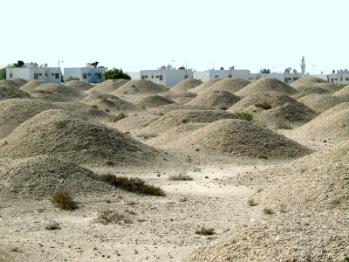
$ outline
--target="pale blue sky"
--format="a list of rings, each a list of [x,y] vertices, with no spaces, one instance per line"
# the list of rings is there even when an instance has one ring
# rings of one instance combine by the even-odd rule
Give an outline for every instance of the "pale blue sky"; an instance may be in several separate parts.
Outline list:
[[[306,57],[307,71],[327,72],[333,69],[349,68],[349,43],[348,30],[349,20],[348,16],[349,0],[294,0],[290,1],[278,0],[147,0],[55,0],[3,0],[0,6],[1,14],[0,18],[2,35],[1,40],[0,65],[5,65],[21,59],[27,62],[47,63],[51,66],[56,66],[58,60],[64,60],[63,66],[80,66],[91,61],[99,61],[102,66],[123,68],[128,71],[135,71],[141,69],[152,69],[164,64],[173,64],[178,67],[182,65],[199,70],[222,66],[227,67],[234,65],[238,68],[256,71],[263,67],[268,67],[275,71],[280,71],[289,66],[298,68],[302,54]]]

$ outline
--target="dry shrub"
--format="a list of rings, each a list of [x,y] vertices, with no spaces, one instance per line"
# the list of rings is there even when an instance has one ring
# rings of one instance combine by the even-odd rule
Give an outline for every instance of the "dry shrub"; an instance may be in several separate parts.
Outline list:
[[[111,185],[124,190],[135,193],[147,195],[164,196],[165,196],[165,192],[160,188],[152,185],[147,184],[145,181],[139,178],[117,177],[115,175],[107,174],[108,175],[103,175],[99,177],[99,179],[106,182]]]
[[[73,210],[77,208],[77,206],[70,193],[66,191],[61,191],[54,193],[50,198],[51,203],[56,207],[61,209],[64,210]]]
[[[207,236],[210,235],[214,235],[215,233],[214,229],[213,228],[209,228],[201,227],[201,228],[195,231],[195,234],[203,235]]]

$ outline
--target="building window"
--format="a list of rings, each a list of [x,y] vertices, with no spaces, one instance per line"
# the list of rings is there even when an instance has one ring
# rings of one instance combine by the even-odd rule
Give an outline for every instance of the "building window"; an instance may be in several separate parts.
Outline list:
[[[232,78],[232,75],[228,75],[228,78]]]
[[[13,78],[13,74],[11,72],[9,75],[10,78]]]
[[[218,78],[220,76],[216,75],[215,74],[215,78]]]
[[[87,76],[86,73],[83,73],[83,79],[86,79]]]
[[[163,79],[163,76],[161,74],[159,77],[160,81],[164,80]]]
[[[188,79],[188,77],[189,77],[186,73],[184,77],[186,78],[184,79]]]
[[[288,83],[288,78],[285,78],[284,81],[286,83]]]
[[[57,73],[55,75],[55,79],[59,79],[59,75],[61,74]]]
[[[34,78],[36,81],[39,77],[39,74],[38,73],[34,73]]]
[[[46,71],[45,73],[45,77],[49,76],[48,75]]]
[[[103,78],[102,77],[102,74],[100,73],[95,73],[95,76],[99,79]]]

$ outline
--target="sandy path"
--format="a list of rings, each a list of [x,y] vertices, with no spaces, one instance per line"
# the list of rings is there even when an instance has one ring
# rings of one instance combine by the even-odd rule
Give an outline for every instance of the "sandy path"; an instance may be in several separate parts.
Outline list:
[[[73,212],[61,211],[52,207],[49,201],[34,202],[26,201],[14,203],[10,205],[3,203],[0,210],[0,218],[1,250],[11,257],[13,261],[178,261],[189,254],[198,247],[230,235],[235,229],[255,223],[259,218],[260,212],[256,209],[250,207],[245,203],[248,196],[254,193],[254,189],[243,186],[223,185],[220,180],[235,176],[242,172],[249,172],[256,170],[254,166],[225,165],[213,163],[195,171],[187,171],[194,181],[172,181],[168,179],[171,172],[164,172],[159,176],[154,173],[142,175],[148,182],[162,187],[167,193],[166,197],[141,196],[118,190],[113,194],[82,196],[75,196],[79,203],[80,208]],[[132,220],[133,224],[119,224],[103,225],[94,221],[99,211],[109,209],[126,215]],[[215,229],[216,234],[210,237],[197,235],[194,231],[202,226]],[[60,230],[49,231],[44,228],[49,221],[56,221],[62,226]],[[129,172],[124,175],[134,175]]]

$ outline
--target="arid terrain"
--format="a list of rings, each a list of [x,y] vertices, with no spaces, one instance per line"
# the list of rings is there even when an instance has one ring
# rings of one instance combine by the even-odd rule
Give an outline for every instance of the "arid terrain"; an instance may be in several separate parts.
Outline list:
[[[61,85],[17,79],[0,81],[0,261],[8,262],[15,261],[198,261],[349,261],[349,86],[329,83],[317,78],[303,78],[289,85],[270,79],[262,79],[251,82],[237,79],[213,80],[203,83],[198,80],[185,80],[170,89],[146,80],[107,80],[95,86],[74,79]]]

